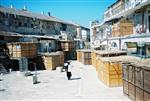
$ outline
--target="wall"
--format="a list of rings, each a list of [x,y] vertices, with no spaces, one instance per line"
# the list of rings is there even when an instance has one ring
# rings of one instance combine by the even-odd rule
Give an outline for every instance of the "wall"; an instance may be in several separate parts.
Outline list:
[[[82,29],[81,32],[81,39],[85,40],[86,41],[90,42],[90,31],[85,29]]]
[[[38,42],[38,52],[44,53],[47,52],[53,52],[57,50],[57,44],[56,40],[42,40]]]
[[[81,27],[78,27],[77,30],[77,38],[80,38],[81,31]]]
[[[68,39],[72,40],[76,37],[77,33],[77,30],[75,26],[71,25],[67,25],[66,31],[67,33]]]
[[[33,34],[38,35],[36,34],[41,35],[60,35],[60,31],[61,31],[64,24],[56,22],[41,20],[34,18],[27,17],[18,15],[16,15],[5,13],[0,12],[0,30],[6,31],[15,32],[23,34]],[[69,25],[68,23],[66,31],[71,34],[68,35],[75,36],[76,34],[76,27],[72,25]]]

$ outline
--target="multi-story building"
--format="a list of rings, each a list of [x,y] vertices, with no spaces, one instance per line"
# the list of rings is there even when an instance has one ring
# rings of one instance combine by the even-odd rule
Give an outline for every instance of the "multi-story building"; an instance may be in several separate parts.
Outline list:
[[[88,29],[84,27],[79,25],[72,22],[63,21],[63,20],[57,18],[50,15],[50,13],[47,14],[49,15],[43,14],[39,14],[31,12],[25,7],[21,10],[15,9],[17,8],[9,7],[11,8],[7,7],[0,6],[0,33],[1,37],[0,40],[3,41],[7,41],[12,42],[28,40],[29,41],[32,37],[29,38],[27,35],[51,36],[52,37],[56,39],[63,40],[73,40],[77,38],[84,39],[84,41],[88,41],[89,43],[89,35],[90,37],[89,30],[87,30]],[[83,33],[81,32],[85,29],[86,29],[86,34],[84,34],[86,36],[83,36]],[[9,38],[13,36],[15,37],[13,38]],[[82,31],[78,31],[80,30],[78,29],[82,30]],[[34,38],[38,38],[36,37],[34,36]],[[78,37],[78,36],[82,36],[82,37]],[[46,36],[45,38],[47,38]],[[6,35],[7,34],[9,35]],[[50,39],[51,41],[51,38]]]
[[[0,6],[0,31],[14,32],[16,33],[38,35],[50,35],[48,36],[56,35],[60,35],[62,30],[63,31],[69,33],[70,36],[73,36],[68,38],[76,37],[77,34],[81,35],[80,34],[82,33],[77,33],[77,28],[85,29],[85,27],[72,23],[74,22],[69,22],[61,20],[50,15],[43,14],[39,14],[28,11],[26,7],[23,8],[25,9],[20,10],[16,9],[11,7],[12,8],[4,7]]]
[[[148,0],[117,0],[115,3],[108,7],[108,8],[104,13],[104,18],[102,22],[98,24],[91,26],[91,46],[94,47],[102,45],[106,45],[106,49],[119,49],[121,50],[126,49],[126,43],[129,42],[138,42],[136,43],[150,42],[150,1]]]
[[[39,14],[33,13],[29,11],[25,8],[21,10],[18,10],[14,8],[9,8],[0,6],[0,30],[3,31],[19,33],[24,34],[41,35],[50,35],[48,36],[56,35],[60,35],[60,31],[67,31],[74,36],[76,35],[76,26],[68,22],[66,22],[57,18],[53,17],[49,15]]]
[[[26,60],[28,60],[33,62],[34,58],[36,60],[37,56],[41,56],[47,53],[55,52],[59,50],[59,42],[66,42],[71,43],[69,42],[75,43],[77,38],[86,42],[87,40],[89,43],[89,36],[90,34],[85,31],[83,35],[82,30],[85,30],[90,31],[85,28],[85,27],[75,24],[72,22],[67,22],[52,16],[51,16],[49,12],[48,15],[44,14],[39,14],[31,12],[25,7],[21,10],[12,7],[4,7],[0,6],[0,63],[2,59],[3,62],[5,57],[6,58],[6,62],[2,64],[6,63],[5,67],[9,67],[9,65],[6,65],[12,62],[12,58],[14,60],[21,61],[25,56]],[[65,59],[69,59],[76,58],[76,48],[79,49],[83,47],[80,47],[84,45],[79,41],[76,45],[78,46],[72,45],[65,45],[66,47],[70,49],[71,46],[72,50],[62,50],[60,51],[64,51]],[[29,51],[29,49],[33,47],[28,45],[28,43],[31,44],[36,45],[35,51]],[[10,43],[10,47],[11,46],[17,47],[14,49],[20,49],[19,51],[13,50],[10,49],[12,48],[8,48],[7,43]],[[18,62],[16,63],[13,62],[13,65],[19,64],[18,65],[13,67],[18,67],[18,66],[22,68],[22,62],[18,64]],[[27,43],[28,46],[25,47],[28,49],[20,48],[23,47],[21,46],[26,44]],[[29,56],[33,54],[30,53],[34,53],[34,57]],[[28,66],[28,62],[25,67],[27,68]],[[81,31],[78,30],[80,29]],[[82,37],[77,37],[80,36]]]

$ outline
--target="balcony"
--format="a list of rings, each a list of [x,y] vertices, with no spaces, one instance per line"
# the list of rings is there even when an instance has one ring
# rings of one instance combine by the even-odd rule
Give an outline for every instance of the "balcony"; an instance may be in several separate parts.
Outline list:
[[[131,14],[138,9],[139,9],[144,6],[150,4],[150,0],[135,0],[137,1],[132,2],[134,1],[130,2],[132,1],[124,2],[121,3],[119,2],[116,4],[112,6],[114,7],[109,8],[104,14],[104,21],[109,21],[113,19],[119,18],[123,16],[126,16]]]

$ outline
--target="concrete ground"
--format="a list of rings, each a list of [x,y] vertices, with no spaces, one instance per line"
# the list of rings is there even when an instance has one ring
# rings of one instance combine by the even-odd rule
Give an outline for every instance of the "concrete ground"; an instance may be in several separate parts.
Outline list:
[[[25,77],[22,73],[18,72],[13,72],[7,75],[4,75],[0,77],[3,79],[0,83],[1,88],[0,93],[1,100],[22,100],[26,101],[31,100],[76,100],[111,100],[118,101],[116,100],[123,101],[130,101],[130,99],[123,94],[122,87],[118,87],[110,88],[106,86],[100,81],[98,79],[97,74],[93,66],[85,66],[80,63],[76,61],[72,61],[71,63],[71,67],[70,71],[72,72],[72,80],[67,80],[65,72],[60,72],[60,68],[56,68],[58,69],[54,71],[43,70],[45,71],[38,71],[38,81],[40,81],[39,85],[38,83],[33,85],[32,80],[32,76]]]

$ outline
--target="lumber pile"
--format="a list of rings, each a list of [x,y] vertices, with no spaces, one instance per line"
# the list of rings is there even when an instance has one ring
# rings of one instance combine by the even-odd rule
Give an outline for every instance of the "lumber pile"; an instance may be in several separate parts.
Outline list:
[[[23,57],[32,58],[36,56],[37,54],[37,43],[27,42],[16,42],[14,43],[7,43],[7,47],[9,50],[9,54],[11,58],[19,58]]]
[[[118,56],[114,57],[99,57],[97,60],[97,67],[98,77],[103,83],[109,87],[115,87],[122,86],[122,62],[129,61],[140,61],[140,59],[132,56]]]
[[[112,27],[112,35],[113,37],[117,37],[122,36],[129,35],[133,34],[133,28],[134,26],[132,21],[124,20],[123,20],[119,21],[119,22],[114,24]]]
[[[96,62],[97,64],[96,59],[97,61],[96,57],[96,53],[93,51],[91,52],[92,64],[95,68],[96,66]]]
[[[43,63],[46,70],[54,70],[59,66],[63,66],[64,62],[64,53],[62,52],[51,52],[53,53],[48,53],[42,54],[42,60],[41,60]]]
[[[61,50],[66,51],[73,51],[71,50],[75,49],[75,42],[73,41],[68,41],[70,40],[66,41],[60,41],[60,46]]]
[[[132,101],[149,101],[150,99],[150,60],[148,59],[146,60],[142,60],[135,63],[134,62],[130,62],[126,63],[126,62],[122,64],[123,66],[123,93],[129,97]]]
[[[77,60],[80,62],[82,62],[82,53],[79,51],[77,51]]]
[[[99,64],[98,65],[98,60],[96,60],[100,57],[113,57],[117,56],[126,55],[127,54],[126,51],[110,51],[112,50],[108,51],[106,51],[102,50],[104,51],[100,50],[98,51],[92,51],[91,56],[92,54],[91,58],[92,56],[92,64],[96,69],[97,67]]]
[[[77,50],[77,59],[78,61],[83,63],[85,65],[91,65],[92,60],[91,59],[91,50]]]

